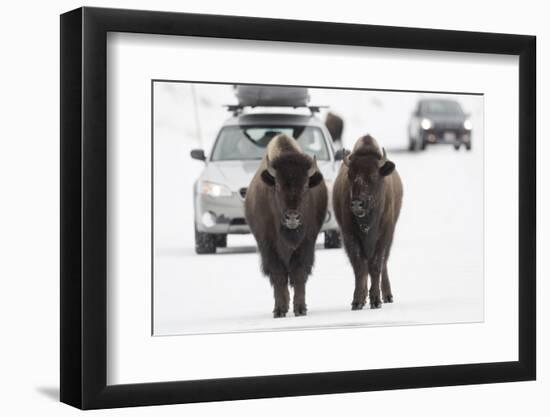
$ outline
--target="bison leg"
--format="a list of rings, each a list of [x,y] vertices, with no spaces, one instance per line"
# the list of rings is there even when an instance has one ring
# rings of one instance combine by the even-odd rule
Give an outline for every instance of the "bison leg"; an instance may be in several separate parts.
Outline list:
[[[355,282],[355,286],[352,304],[352,310],[359,310],[363,308],[366,303],[367,289],[367,283],[368,271],[366,267],[366,263],[364,261],[360,261],[354,265]]]
[[[314,262],[314,242],[305,242],[292,256],[289,269],[290,283],[294,290],[293,306],[295,316],[303,316],[307,314],[306,295],[306,283]]]
[[[382,294],[382,298],[385,303],[392,303],[393,301],[393,297],[390,284],[387,267],[387,261],[383,263],[382,274],[381,286]]]
[[[288,279],[286,275],[271,275],[270,279],[273,286],[274,292],[275,303],[273,313],[273,317],[276,318],[285,317],[289,309],[289,301],[290,297],[288,287]]]
[[[288,273],[286,268],[281,261],[279,256],[272,246],[270,246],[268,241],[264,240],[258,240],[258,246],[260,250],[262,263],[261,264],[262,270],[265,275],[269,277],[274,293],[275,303],[273,311],[274,318],[285,317],[289,307]]]
[[[293,304],[294,312],[295,316],[305,316],[307,313],[307,308],[305,298],[305,285],[306,287],[305,279],[301,278],[294,282],[294,295]]]
[[[295,269],[291,269],[290,274],[290,282],[293,287],[294,291],[293,306],[295,316],[305,316],[307,313],[306,298],[306,288],[307,274],[302,267]]]
[[[354,237],[344,235],[344,245],[354,271],[355,279],[355,288],[352,303],[352,310],[359,310],[363,308],[366,303],[367,289],[367,283],[368,271],[367,264],[364,258],[363,259],[360,243],[353,238]]]
[[[369,292],[370,308],[375,309],[380,308],[382,305],[380,294],[380,283],[381,265],[381,261],[379,257],[375,256],[369,263],[369,274],[371,277],[371,286]]]

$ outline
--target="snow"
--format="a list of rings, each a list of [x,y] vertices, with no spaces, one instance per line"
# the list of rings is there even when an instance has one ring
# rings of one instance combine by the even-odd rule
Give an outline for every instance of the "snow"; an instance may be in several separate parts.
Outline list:
[[[407,121],[420,94],[413,93],[311,90],[312,103],[327,104],[345,119],[344,145],[349,148],[356,138],[368,131],[388,150],[389,157],[395,162],[404,184],[404,201],[389,262],[389,271],[395,301],[377,310],[350,311],[354,282],[353,272],[343,249],[324,249],[319,239],[314,269],[307,286],[308,316],[295,318],[291,310],[286,318],[272,319],[273,297],[268,279],[261,275],[252,235],[229,235],[227,248],[214,255],[196,255],[194,251],[192,185],[204,165],[189,158],[189,150],[201,146],[208,152],[217,130],[228,114],[220,105],[234,102],[230,87],[221,85],[195,85],[199,112],[194,111],[190,85],[181,83],[155,83],[154,163],[154,257],[153,300],[154,336],[206,333],[286,330],[335,327],[403,325],[476,322],[484,319],[483,241],[483,98],[479,96],[456,96],[467,112],[471,113],[474,127],[472,152],[456,151],[450,146],[435,146],[422,153],[405,153]]]

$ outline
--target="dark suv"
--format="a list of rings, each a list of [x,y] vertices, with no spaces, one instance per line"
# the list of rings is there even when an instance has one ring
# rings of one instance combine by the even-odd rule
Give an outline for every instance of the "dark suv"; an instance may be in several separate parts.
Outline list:
[[[463,110],[459,103],[453,100],[447,99],[420,99],[411,117],[408,128],[409,146],[409,150],[413,151],[426,149],[426,145],[437,144],[452,144],[457,151],[462,144],[469,151],[472,145],[471,142],[472,124],[468,116]]]

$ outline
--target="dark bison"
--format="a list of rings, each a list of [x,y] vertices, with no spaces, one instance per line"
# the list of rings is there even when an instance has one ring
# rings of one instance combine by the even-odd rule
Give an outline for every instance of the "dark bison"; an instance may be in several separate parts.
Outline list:
[[[261,258],[262,271],[269,278],[274,290],[275,305],[273,312],[274,317],[284,317],[289,310],[289,283],[294,289],[293,309],[296,316],[306,315],[305,285],[314,263],[314,250],[316,240],[326,215],[327,203],[327,189],[315,159],[302,152],[293,138],[281,134],[273,138],[267,147],[267,151],[246,193],[245,206],[245,214],[247,222],[257,242]]]
[[[329,131],[334,142],[339,141],[341,142],[343,133],[344,125],[343,119],[331,112],[328,112],[325,119],[325,125]]]
[[[369,294],[370,308],[381,308],[380,285],[380,275],[381,281],[382,298],[384,302],[394,302],[388,274],[387,264],[396,224],[401,208],[403,191],[400,177],[395,169],[395,164],[387,158],[385,150],[381,150],[375,139],[368,134],[357,141],[351,154],[346,156],[334,184],[333,193],[334,212],[341,229],[344,245],[355,274],[355,288],[352,304],[352,310],[362,309],[366,302],[367,290],[367,277],[370,273],[371,283]]]

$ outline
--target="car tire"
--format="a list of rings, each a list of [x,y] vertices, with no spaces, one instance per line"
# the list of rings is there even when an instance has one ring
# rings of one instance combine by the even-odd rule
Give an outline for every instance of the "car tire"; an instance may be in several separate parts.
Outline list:
[[[408,149],[410,152],[414,152],[416,149],[416,142],[413,138],[409,138],[409,142]]]
[[[215,237],[215,243],[216,247],[224,248],[227,247],[227,234],[216,234]]]
[[[341,248],[342,246],[342,242],[340,232],[337,230],[328,230],[324,232],[324,246],[326,249]]]
[[[453,145],[455,150],[457,151],[459,150],[461,145],[459,144],[455,144]]]
[[[202,232],[195,230],[195,250],[197,254],[212,254],[216,253],[216,235]]]
[[[469,151],[471,150],[471,143],[466,143],[465,146],[466,150]]]
[[[420,146],[420,150],[424,151],[425,150],[426,150],[427,145],[427,141],[423,139],[422,138]]]

